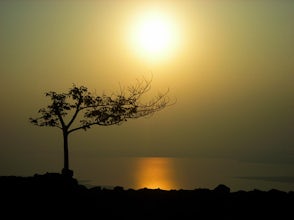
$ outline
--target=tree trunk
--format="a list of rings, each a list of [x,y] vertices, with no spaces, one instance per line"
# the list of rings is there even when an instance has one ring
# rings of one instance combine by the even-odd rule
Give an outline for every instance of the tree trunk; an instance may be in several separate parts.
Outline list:
[[[72,177],[73,175],[73,170],[72,172],[69,168],[69,163],[68,142],[68,133],[67,131],[63,131],[63,135],[64,149],[64,166],[62,170],[62,174],[66,175],[67,176]]]

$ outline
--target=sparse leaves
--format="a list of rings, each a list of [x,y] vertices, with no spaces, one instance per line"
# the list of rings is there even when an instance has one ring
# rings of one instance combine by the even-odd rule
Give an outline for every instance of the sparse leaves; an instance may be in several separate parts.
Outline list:
[[[30,122],[34,125],[41,126],[57,127],[68,133],[82,129],[86,130],[91,128],[94,125],[106,126],[123,123],[129,119],[143,117],[150,115],[164,108],[170,104],[167,93],[159,94],[147,103],[143,104],[139,102],[142,95],[149,91],[151,87],[151,81],[143,80],[125,90],[121,90],[119,94],[108,96],[105,95],[99,96],[92,95],[84,85],[79,87],[74,84],[69,90],[68,93],[57,93],[53,91],[47,92],[46,91],[45,96],[51,98],[51,104],[46,107],[39,110],[40,117],[36,118],[30,118]],[[75,127],[72,125],[79,115],[80,118],[79,123],[75,123]]]

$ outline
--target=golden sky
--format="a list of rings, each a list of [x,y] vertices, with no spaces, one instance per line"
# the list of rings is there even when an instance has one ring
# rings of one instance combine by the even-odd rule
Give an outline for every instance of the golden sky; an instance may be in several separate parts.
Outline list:
[[[118,90],[120,85],[129,86],[144,76],[153,78],[151,95],[170,88],[170,96],[177,99],[177,104],[149,118],[130,121],[120,126],[103,128],[95,127],[88,131],[73,134],[70,138],[70,149],[73,159],[79,155],[116,156],[196,157],[211,157],[272,163],[293,163],[294,151],[294,85],[294,2],[289,1],[143,1],[0,1],[0,77],[1,125],[0,174],[15,173],[31,170],[36,173],[40,169],[59,169],[62,158],[62,137],[57,129],[32,127],[28,122],[28,117],[37,115],[37,110],[48,103],[43,94],[47,91],[66,91],[73,83],[86,86],[92,91],[109,93]]]

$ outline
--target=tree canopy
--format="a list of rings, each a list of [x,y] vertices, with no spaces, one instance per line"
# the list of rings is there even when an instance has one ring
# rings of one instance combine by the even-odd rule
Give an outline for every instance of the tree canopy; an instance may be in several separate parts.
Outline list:
[[[158,94],[146,103],[142,103],[141,100],[142,95],[149,91],[151,87],[151,81],[145,80],[141,80],[136,84],[109,96],[104,94],[100,96],[92,94],[86,86],[78,86],[74,84],[67,93],[59,93],[52,91],[45,93],[45,96],[51,98],[51,103],[45,108],[41,108],[39,111],[40,116],[36,118],[30,118],[31,123],[38,126],[43,126],[56,127],[63,130],[66,129],[70,133],[80,129],[86,130],[95,125],[108,126],[125,122],[129,119],[133,119],[142,117],[149,116],[171,104],[168,96],[167,95],[168,91]],[[79,121],[74,128],[72,125],[79,115],[81,116]]]

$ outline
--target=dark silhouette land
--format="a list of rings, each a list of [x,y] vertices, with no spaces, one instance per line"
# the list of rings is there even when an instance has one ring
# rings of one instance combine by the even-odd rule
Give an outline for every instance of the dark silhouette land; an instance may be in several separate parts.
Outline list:
[[[54,173],[47,173],[42,175],[36,174],[30,177],[8,176],[4,176],[0,177],[0,181],[1,219],[19,219],[23,218],[32,219],[100,219],[268,219],[293,219],[294,197],[294,191],[285,192],[274,189],[267,191],[256,190],[250,191],[241,191],[231,192],[229,187],[221,184],[214,189],[209,189],[201,188],[193,190],[172,190],[150,189],[145,188],[137,190],[131,189],[126,190],[122,187],[118,186],[113,189],[105,189],[98,186],[96,187],[88,188],[78,183],[76,179],[62,174]]]

